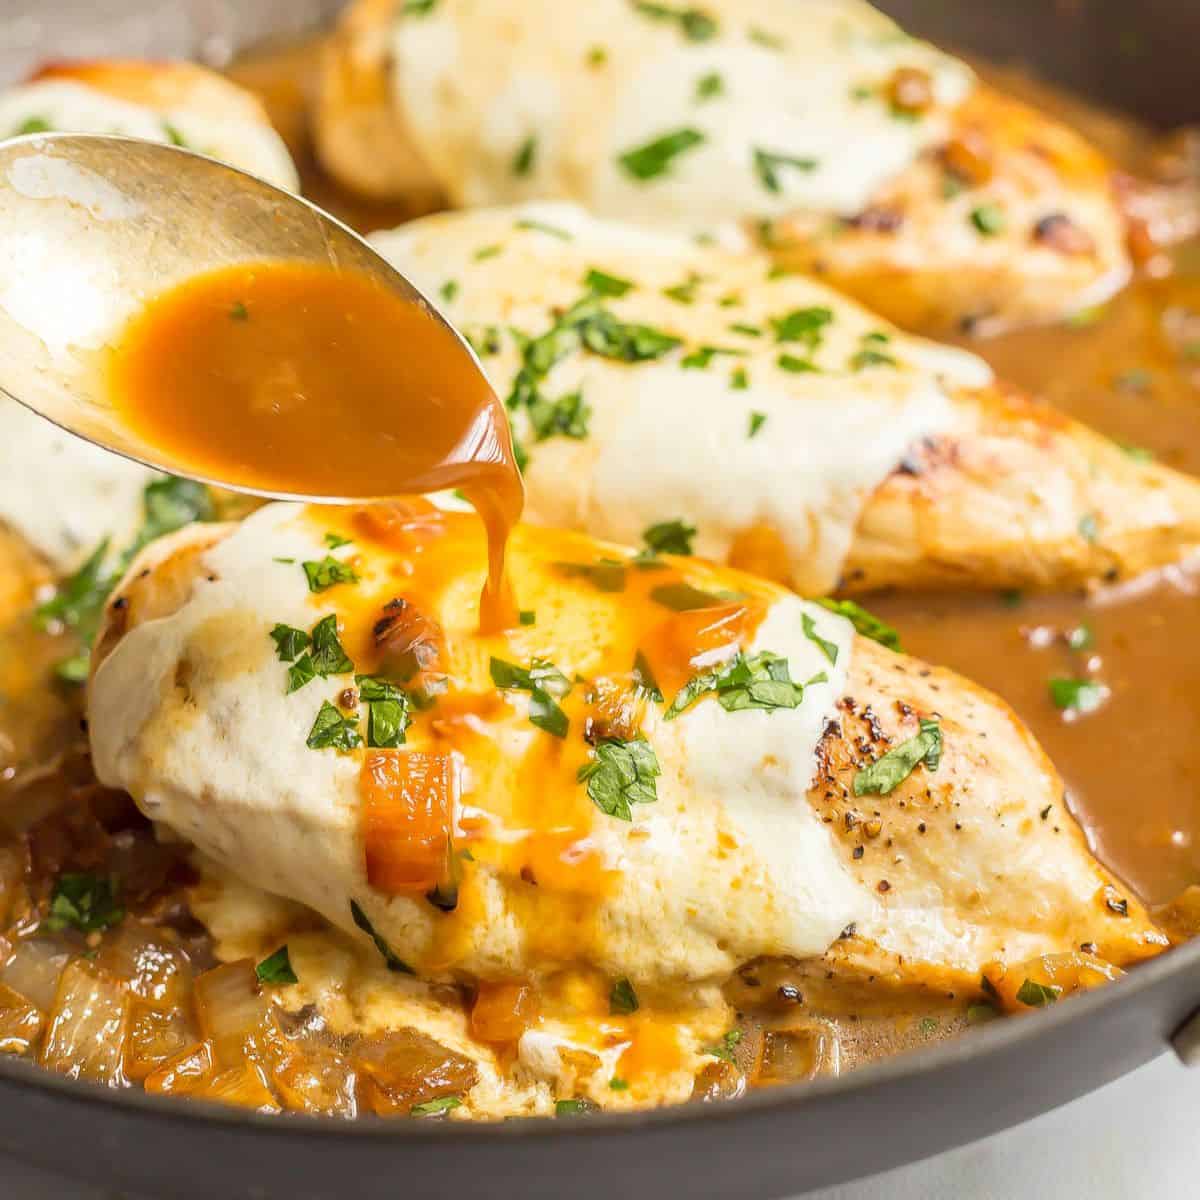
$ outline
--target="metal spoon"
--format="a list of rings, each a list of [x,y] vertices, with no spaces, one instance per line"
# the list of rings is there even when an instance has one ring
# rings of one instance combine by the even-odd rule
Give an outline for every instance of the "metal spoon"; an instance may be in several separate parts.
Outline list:
[[[155,296],[198,273],[245,262],[286,259],[312,262],[370,275],[403,298],[424,305],[452,333],[474,370],[484,375],[472,349],[425,297],[357,234],[309,202],[238,169],[180,147],[109,135],[51,133],[28,135],[0,143],[0,392],[86,440],[159,470],[272,498],[348,502],[362,500],[267,490],[203,476],[159,447],[146,443],[116,419],[105,380],[108,351],[128,321]]]

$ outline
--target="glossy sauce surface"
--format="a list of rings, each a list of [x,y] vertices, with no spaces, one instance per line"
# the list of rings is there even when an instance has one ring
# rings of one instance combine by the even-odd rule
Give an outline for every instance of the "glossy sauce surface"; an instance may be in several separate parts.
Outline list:
[[[493,629],[505,626],[515,615],[503,597],[503,544],[520,514],[523,496],[504,413],[494,394],[455,336],[424,306],[405,301],[367,277],[297,262],[241,264],[193,278],[156,299],[130,323],[115,349],[110,380],[114,402],[127,427],[200,474],[232,485],[313,496],[378,498],[459,487],[480,513],[488,531],[491,567],[482,620]]]

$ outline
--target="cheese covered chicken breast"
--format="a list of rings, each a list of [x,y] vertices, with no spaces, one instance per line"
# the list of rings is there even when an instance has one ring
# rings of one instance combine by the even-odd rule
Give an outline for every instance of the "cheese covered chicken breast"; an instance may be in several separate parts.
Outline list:
[[[97,775],[233,877],[314,911],[383,966],[431,985],[468,982],[476,991],[469,1036],[478,1042],[497,988],[509,988],[499,1070],[514,1088],[560,1074],[566,1046],[596,1059],[569,1084],[603,1100],[611,1075],[645,1098],[681,1098],[727,1010],[713,990],[751,961],[743,988],[783,963],[811,988],[814,1015],[863,989],[965,999],[984,991],[1012,1007],[1027,978],[1058,993],[1101,981],[1166,944],[1140,907],[1094,861],[1064,808],[1061,782],[1028,734],[1002,702],[949,673],[927,667],[857,635],[851,621],[747,575],[671,555],[637,554],[578,535],[520,526],[508,554],[521,623],[501,634],[479,634],[477,601],[486,571],[486,545],[477,519],[415,502],[353,511],[269,505],[238,526],[192,526],[146,550],[112,600],[89,681],[90,737]],[[301,998],[331,1011],[354,1002],[325,948],[298,962]],[[217,939],[237,938],[238,923],[226,917]],[[197,911],[219,914],[210,885]],[[408,1017],[424,1002],[404,983]],[[506,1111],[493,1090],[478,1112]],[[297,920],[277,907],[276,930]]]
[[[403,5],[394,0],[359,0],[348,10],[328,55],[317,123],[318,147],[327,166],[346,184],[378,196],[439,193],[456,208],[545,198],[575,200],[600,215],[699,233],[736,222],[755,232],[781,261],[828,278],[902,324],[928,330],[1046,320],[1097,302],[1121,286],[1128,274],[1124,223],[1113,192],[1109,164],[1075,133],[978,81],[964,64],[907,35],[861,0],[716,0],[694,7],[625,0],[602,0],[579,11],[548,0],[440,0],[438,4]]]
[[[373,237],[374,243],[470,338],[509,413],[524,462],[528,519],[630,543],[643,539],[750,569],[812,594],[888,586],[1063,587],[1131,574],[1187,556],[1200,542],[1200,485],[1166,468],[1131,456],[1106,439],[997,383],[981,358],[909,336],[812,279],[781,272],[762,255],[712,248],[590,217],[574,206],[539,205],[435,216]]]

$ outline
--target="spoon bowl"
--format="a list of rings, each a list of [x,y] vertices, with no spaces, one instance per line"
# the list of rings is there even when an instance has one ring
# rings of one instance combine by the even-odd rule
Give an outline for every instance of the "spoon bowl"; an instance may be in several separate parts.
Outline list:
[[[178,146],[108,135],[39,132],[0,143],[0,391],[68,431],[106,449],[165,472],[270,498],[328,503],[362,503],[364,496],[311,495],[251,486],[240,480],[208,477],[123,425],[113,405],[107,376],[113,347],[129,321],[154,298],[198,274],[247,263],[290,260],[365,275],[407,301],[419,305],[452,334],[466,361],[463,366],[486,378],[471,347],[426,298],[357,234],[314,205],[241,170]]]

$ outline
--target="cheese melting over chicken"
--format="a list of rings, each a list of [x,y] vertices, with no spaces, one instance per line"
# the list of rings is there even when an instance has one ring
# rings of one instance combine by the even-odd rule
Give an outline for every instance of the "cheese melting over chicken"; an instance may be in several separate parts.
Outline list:
[[[808,278],[774,275],[765,257],[694,246],[686,241],[591,218],[574,206],[540,205],[432,217],[372,238],[377,247],[481,347],[483,365],[501,397],[509,396],[515,435],[528,454],[526,519],[635,544],[651,523],[682,518],[697,527],[694,552],[720,561],[728,558],[740,535],[765,525],[782,538],[797,589],[817,593],[835,586],[864,502],[919,439],[955,428],[953,388],[987,384],[991,371],[977,357],[900,333],[859,306]],[[583,417],[564,434],[537,429],[530,406],[513,399],[523,361],[521,336],[536,337],[552,329],[563,312],[590,294],[589,272],[612,277],[599,303],[623,322],[645,325],[680,340],[660,357],[632,363],[568,345],[538,387],[542,398],[559,403],[577,393]]]
[[[508,558],[518,601],[536,612],[535,623],[487,638],[477,633],[477,601],[485,567],[484,540],[472,516],[436,515],[403,551],[372,535],[364,520],[278,504],[263,509],[205,550],[212,528],[182,534],[199,558],[181,575],[163,567],[148,619],[129,630],[94,672],[89,699],[92,746],[98,778],[128,790],[151,817],[172,828],[240,877],[308,906],[353,933],[352,900],[395,954],[428,977],[451,971],[486,978],[536,977],[578,961],[644,985],[712,980],[755,955],[819,955],[873,902],[838,859],[827,830],[805,799],[815,768],[815,747],[842,689],[854,638],[848,622],[777,589],[685,560],[648,569],[627,564],[627,591],[604,591],[560,564],[595,564],[597,552],[627,556],[577,536],[521,527]],[[454,913],[442,913],[424,898],[382,895],[366,882],[359,793],[363,751],[311,750],[305,742],[322,701],[345,705],[350,672],[316,679],[291,694],[269,633],[280,622],[306,630],[327,613],[338,613],[342,642],[360,672],[370,668],[372,630],[387,600],[405,596],[444,631],[451,690],[415,719],[403,750],[451,749],[461,778],[455,846],[469,849]],[[669,723],[660,706],[647,705],[641,728],[661,766],[655,803],[637,804],[629,821],[600,812],[575,774],[590,759],[581,704],[593,680],[629,675],[640,639],[674,617],[640,592],[679,580],[680,569],[692,586],[719,591],[736,582],[761,618],[742,646],[747,654],[766,649],[787,659],[793,681],[809,681],[796,708],[728,712],[709,696]],[[489,656],[520,664],[548,658],[573,684],[569,735],[561,740],[531,723],[529,694],[497,691],[489,676]],[[359,574],[359,581],[310,594],[301,563],[323,560],[331,527],[354,541],[335,553]]]
[[[798,208],[838,213],[858,212],[877,190],[946,134],[950,113],[970,92],[974,79],[965,65],[912,38],[861,0],[810,0],[786,5],[769,0],[711,0],[699,8],[609,0],[568,7],[555,0],[445,0],[419,12],[403,5],[392,35],[396,103],[417,149],[456,207],[552,196],[579,201],[598,213],[654,223],[681,222],[693,229],[751,215],[770,218]],[[888,83],[901,67],[925,73],[932,105],[915,120],[892,110]],[[639,159],[627,156],[656,145]]]
[[[299,179],[286,145],[267,122],[235,119],[228,112],[210,113],[187,107],[152,108],[109,94],[101,89],[68,79],[36,80],[0,93],[0,138],[28,132],[60,131],[124,135],[162,143],[176,143],[255,174],[280,187],[298,191]]]

